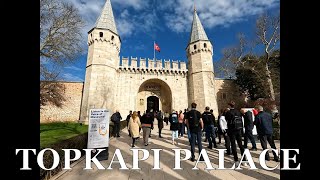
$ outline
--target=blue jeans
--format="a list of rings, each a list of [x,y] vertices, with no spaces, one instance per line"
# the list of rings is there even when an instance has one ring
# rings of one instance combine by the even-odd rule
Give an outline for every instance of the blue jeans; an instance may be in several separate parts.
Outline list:
[[[186,128],[187,126],[187,134],[189,141],[190,144],[191,142],[191,134],[189,129],[187,125]]]
[[[214,147],[216,147],[216,143],[215,138],[216,137],[215,134],[215,130],[214,125],[209,125],[211,126],[207,126],[205,130],[206,137],[208,140],[209,144],[209,148],[212,148],[212,141],[214,145]]]
[[[195,157],[194,152],[195,154],[195,145],[197,139],[198,145],[199,155],[202,149],[202,145],[201,138],[202,132],[200,131],[195,133],[191,132],[190,135],[191,133],[191,152],[193,160]]]
[[[178,137],[178,130],[174,130],[176,131],[172,131],[172,140],[179,138]]]
[[[178,135],[183,136],[185,133],[185,125],[186,124],[182,123],[178,125],[180,125],[180,132],[179,130],[180,134]]]

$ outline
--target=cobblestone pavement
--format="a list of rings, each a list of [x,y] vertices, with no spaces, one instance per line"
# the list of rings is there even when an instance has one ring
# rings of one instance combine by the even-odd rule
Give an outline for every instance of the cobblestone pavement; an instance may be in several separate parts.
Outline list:
[[[149,158],[144,161],[139,161],[140,170],[131,170],[132,162],[131,139],[128,135],[127,129],[122,130],[120,138],[111,138],[109,144],[109,159],[100,162],[106,168],[108,167],[112,158],[115,149],[120,149],[125,162],[129,170],[119,170],[121,164],[117,163],[113,163],[112,170],[100,170],[92,163],[93,170],[83,170],[85,167],[85,161],[83,158],[77,162],[72,169],[60,173],[51,179],[64,180],[113,180],[120,180],[124,179],[135,180],[160,180],[187,179],[200,180],[225,179],[229,180],[240,179],[248,180],[253,179],[280,179],[280,171],[279,167],[272,171],[264,170],[259,163],[259,156],[262,149],[259,142],[257,142],[258,151],[252,151],[251,154],[255,164],[258,169],[254,170],[249,169],[249,167],[242,166],[242,170],[205,170],[205,163],[199,163],[198,166],[199,170],[192,170],[196,163],[189,160],[183,161],[181,163],[182,170],[173,170],[174,166],[174,153],[173,148],[179,148],[190,149],[189,143],[186,135],[183,137],[178,139],[178,145],[171,145],[171,132],[165,123],[162,133],[163,138],[159,138],[157,124],[152,132],[152,135],[149,146],[144,146],[142,136],[138,141],[135,148],[141,148],[149,150],[150,154]],[[214,168],[218,168],[218,151],[215,149],[212,150],[207,148],[208,144],[207,142],[203,142],[203,148],[206,148],[210,160]],[[157,149],[163,149],[160,153],[160,166],[161,170],[152,170],[153,166],[153,151],[150,149]],[[232,156],[225,156],[225,168],[231,168],[234,162]],[[273,167],[278,164],[274,161],[267,161],[266,163],[269,167]],[[224,142],[222,139],[222,143],[218,144],[218,148],[224,148]],[[275,141],[277,148],[280,148],[280,141]],[[196,159],[198,156],[198,151],[196,146]],[[251,148],[251,144],[249,141],[248,148]],[[272,153],[270,153],[271,160],[273,157]],[[240,159],[240,154],[238,150],[238,156]],[[140,159],[142,156],[142,151],[141,153]]]

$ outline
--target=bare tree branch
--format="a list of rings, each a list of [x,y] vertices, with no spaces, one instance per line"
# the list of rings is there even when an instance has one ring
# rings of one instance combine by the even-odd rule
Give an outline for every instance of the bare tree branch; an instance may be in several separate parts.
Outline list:
[[[40,0],[40,80],[42,81],[40,85],[40,105],[43,106],[49,103],[52,103],[60,108],[64,99],[64,87],[61,83],[55,82],[57,80],[61,67],[67,63],[74,62],[79,54],[80,55],[83,50],[80,43],[82,39],[80,31],[83,26],[84,28],[84,22],[79,14],[78,10],[73,5],[60,0]]]

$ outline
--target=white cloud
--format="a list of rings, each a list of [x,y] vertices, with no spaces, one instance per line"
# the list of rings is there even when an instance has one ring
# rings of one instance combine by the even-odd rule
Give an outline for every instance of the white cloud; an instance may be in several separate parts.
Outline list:
[[[69,73],[65,73],[62,75],[62,79],[60,80],[67,81],[78,82],[82,82],[85,81],[81,78],[73,74]]]
[[[131,7],[135,9],[136,10],[140,10],[148,5],[147,1],[145,0],[113,0],[113,1],[111,0],[112,5],[115,4],[115,5],[119,5],[121,7]]]
[[[193,10],[194,0],[111,0],[118,31],[122,39],[135,35],[139,33],[148,34],[151,36],[155,36],[157,30],[161,29],[165,26],[172,31],[178,33],[190,31],[193,14]],[[224,26],[228,26],[238,21],[245,20],[248,16],[262,14],[266,9],[279,5],[279,0],[196,0],[196,7],[198,14],[205,29],[210,29],[220,25]],[[104,5],[105,0],[92,0],[88,1],[82,0],[67,0],[65,1],[70,2],[75,5],[75,7],[79,9],[80,15],[84,18],[86,25],[83,29],[83,40],[84,47],[87,47],[86,42],[87,33],[94,25]],[[160,23],[159,17],[163,17],[164,21],[160,26],[159,21]]]
[[[76,71],[80,71],[84,70],[75,66],[68,66],[64,68],[66,69],[70,69]]]
[[[244,19],[249,16],[253,15],[257,15],[263,13],[267,9],[279,5],[279,0],[220,0],[196,0],[196,8],[199,16],[204,27],[210,29],[214,27],[219,25],[226,26]],[[168,28],[177,33],[190,31],[193,13],[193,0],[174,0],[175,8],[172,8],[172,6],[168,6],[167,8],[173,11],[165,13],[166,24]],[[162,7],[164,10],[166,7]]]

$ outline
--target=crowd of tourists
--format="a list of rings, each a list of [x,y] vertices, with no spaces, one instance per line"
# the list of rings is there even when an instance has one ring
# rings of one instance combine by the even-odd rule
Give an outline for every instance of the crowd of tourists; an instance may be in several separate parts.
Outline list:
[[[263,107],[259,105],[255,107],[252,111],[245,108],[237,109],[235,107],[235,102],[231,101],[228,105],[229,107],[222,110],[221,109],[216,121],[216,119],[211,108],[207,106],[202,114],[197,109],[197,103],[191,103],[191,109],[185,109],[184,112],[173,110],[171,113],[159,111],[148,110],[141,115],[139,111],[130,111],[126,118],[128,132],[132,140],[131,147],[135,147],[135,143],[140,136],[141,129],[143,133],[143,142],[145,146],[149,146],[149,137],[151,137],[151,132],[154,128],[154,121],[157,120],[158,130],[158,137],[162,138],[161,133],[165,123],[166,125],[170,125],[172,145],[178,145],[178,139],[186,136],[190,145],[191,151],[191,161],[195,161],[195,149],[196,145],[200,154],[202,149],[202,137],[205,136],[205,142],[209,142],[207,148],[211,149],[218,148],[217,144],[220,144],[222,137],[224,138],[226,154],[231,156],[232,155],[236,164],[239,163],[239,158],[237,154],[237,144],[242,156],[247,146],[249,139],[253,147],[248,150],[253,151],[257,151],[256,141],[252,131],[256,125],[257,137],[260,140],[262,149],[267,149],[267,141],[271,147],[271,148],[276,149],[272,134],[273,134],[273,118],[271,114],[264,111]],[[114,123],[114,129],[113,133],[115,137],[120,137],[120,122],[122,118],[118,110],[111,117],[111,119]],[[273,152],[274,160],[278,162],[279,158],[276,153],[272,151]],[[269,153],[266,153],[265,160],[270,161]],[[203,157],[200,157],[199,161],[203,161]],[[219,142],[215,142],[217,138]],[[244,139],[242,142],[242,136]]]

